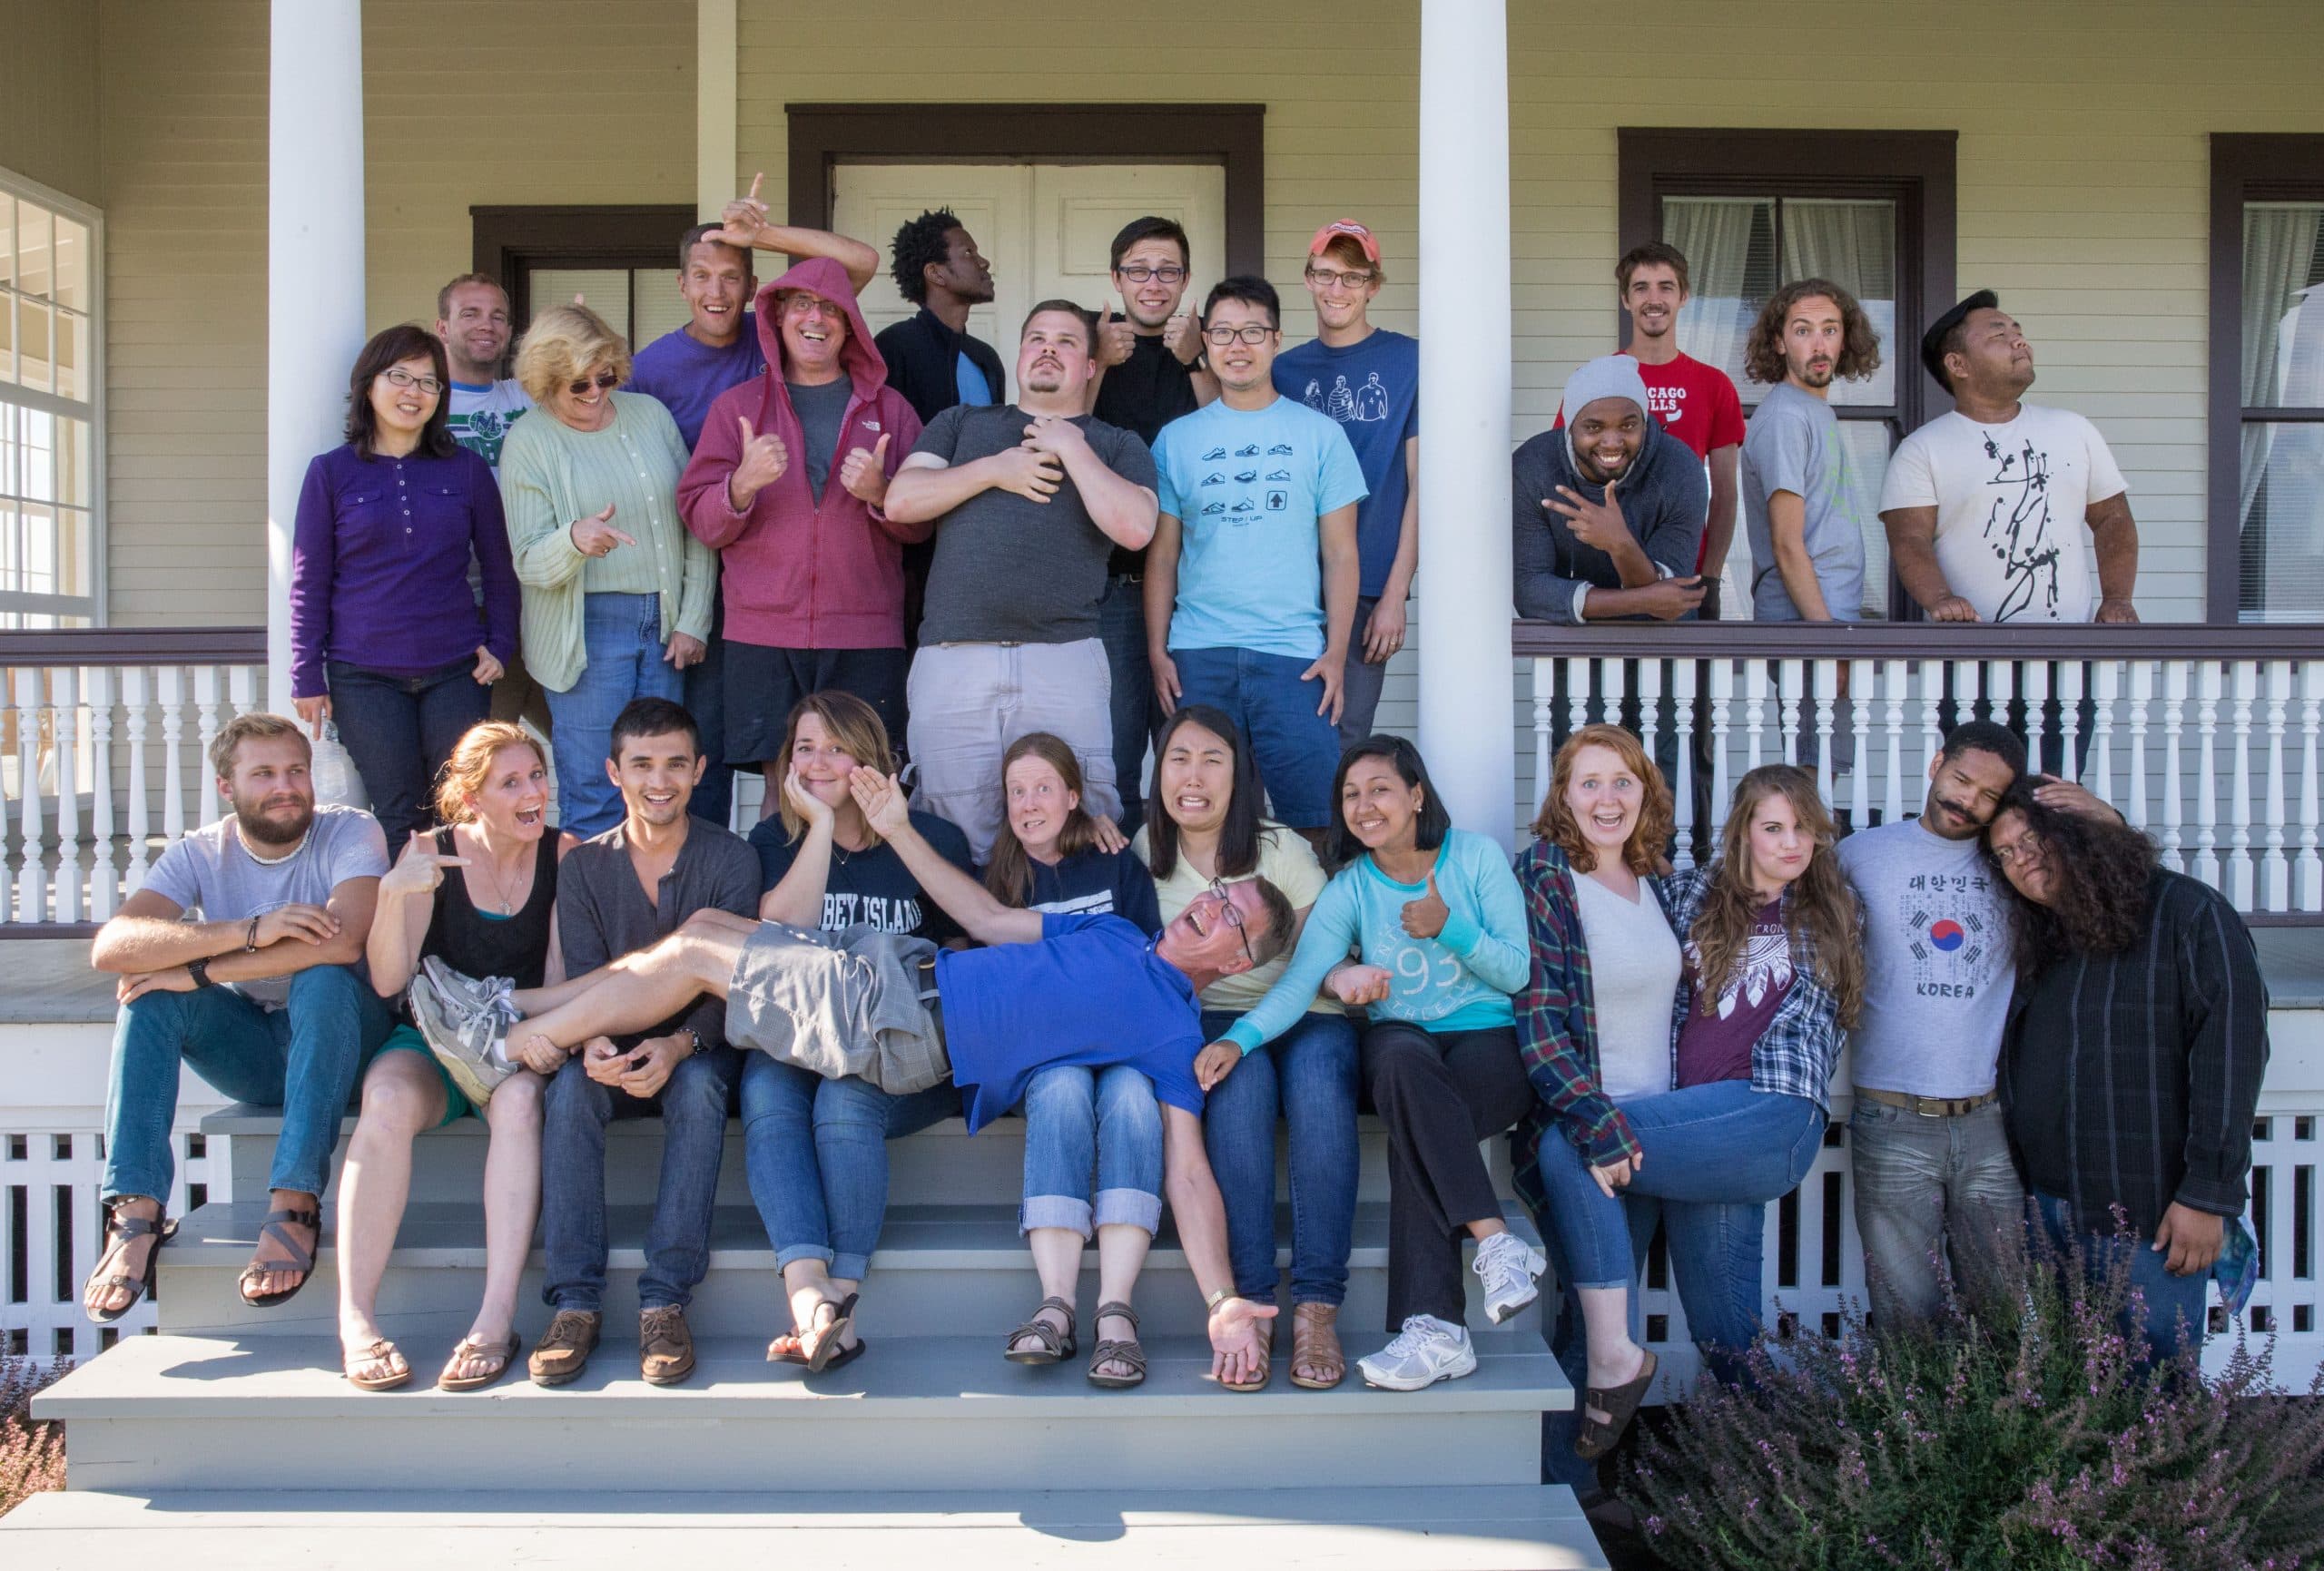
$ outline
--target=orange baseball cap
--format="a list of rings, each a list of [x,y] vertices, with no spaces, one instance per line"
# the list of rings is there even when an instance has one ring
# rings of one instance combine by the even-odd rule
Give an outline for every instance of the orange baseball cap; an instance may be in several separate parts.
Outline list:
[[[1367,260],[1377,263],[1381,258],[1379,244],[1368,228],[1355,221],[1339,220],[1325,224],[1316,231],[1311,240],[1308,253],[1310,257],[1320,255],[1334,238],[1344,236],[1354,241],[1361,248]]]

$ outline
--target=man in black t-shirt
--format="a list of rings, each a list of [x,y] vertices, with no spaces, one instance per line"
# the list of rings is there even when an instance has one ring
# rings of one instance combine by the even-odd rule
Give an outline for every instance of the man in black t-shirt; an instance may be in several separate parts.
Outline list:
[[[1019,404],[946,409],[929,426],[891,485],[883,509],[895,523],[937,525],[925,611],[908,683],[910,752],[919,771],[917,800],[962,829],[978,860],[987,858],[1000,825],[1000,755],[1019,735],[1051,731],[1073,749],[1085,778],[1085,806],[1102,819],[1118,815],[1105,661],[1097,615],[1113,546],[1142,547],[1151,537],[1157,515],[1153,459],[1137,437],[1087,415],[1093,325],[1086,309],[1064,300],[1036,305],[1023,327],[1018,367]]]
[[[1118,317],[1108,309],[1098,329],[1093,411],[1098,419],[1135,434],[1150,447],[1162,427],[1217,398],[1217,383],[1202,363],[1200,325],[1194,314],[1179,309],[1190,280],[1190,245],[1183,227],[1174,220],[1150,216],[1134,220],[1117,234],[1111,247],[1111,279],[1122,304]],[[1142,820],[1142,781],[1150,739],[1164,719],[1153,692],[1143,604],[1144,549],[1117,548],[1110,554],[1108,587],[1099,607],[1100,632],[1110,673],[1113,756],[1125,829],[1134,830]]]

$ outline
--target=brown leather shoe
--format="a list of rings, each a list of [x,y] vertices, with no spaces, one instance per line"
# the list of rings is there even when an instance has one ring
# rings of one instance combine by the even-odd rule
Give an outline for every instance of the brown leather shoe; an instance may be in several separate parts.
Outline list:
[[[543,1387],[557,1387],[570,1382],[581,1374],[599,1341],[601,1317],[596,1312],[559,1310],[528,1359],[528,1370],[533,1382]]]
[[[669,1305],[642,1311],[639,1330],[641,1376],[647,1383],[658,1386],[675,1385],[686,1380],[696,1367],[694,1342],[682,1306]]]

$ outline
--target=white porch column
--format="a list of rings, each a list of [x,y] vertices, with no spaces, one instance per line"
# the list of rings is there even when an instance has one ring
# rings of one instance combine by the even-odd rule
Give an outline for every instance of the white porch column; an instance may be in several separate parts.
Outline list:
[[[1455,824],[1511,843],[1515,821],[1511,537],[1511,240],[1505,0],[1424,0],[1422,12],[1419,122],[1421,525],[1419,741]]]
[[[737,66],[737,0],[696,0],[697,51],[697,213],[704,221],[717,220],[724,204],[738,195]]]
[[[269,708],[290,713],[289,600],[293,523],[300,486],[310,460],[340,442],[349,373],[365,339],[365,221],[360,0],[271,0],[269,161],[268,550]]]

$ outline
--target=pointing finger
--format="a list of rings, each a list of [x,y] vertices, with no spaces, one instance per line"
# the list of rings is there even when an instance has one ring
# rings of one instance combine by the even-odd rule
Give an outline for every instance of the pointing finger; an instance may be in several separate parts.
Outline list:
[[[756,172],[753,176],[745,200],[754,202],[759,201],[763,177],[763,172]]]
[[[635,546],[637,541],[619,530],[611,531],[614,539],[622,545]]]

